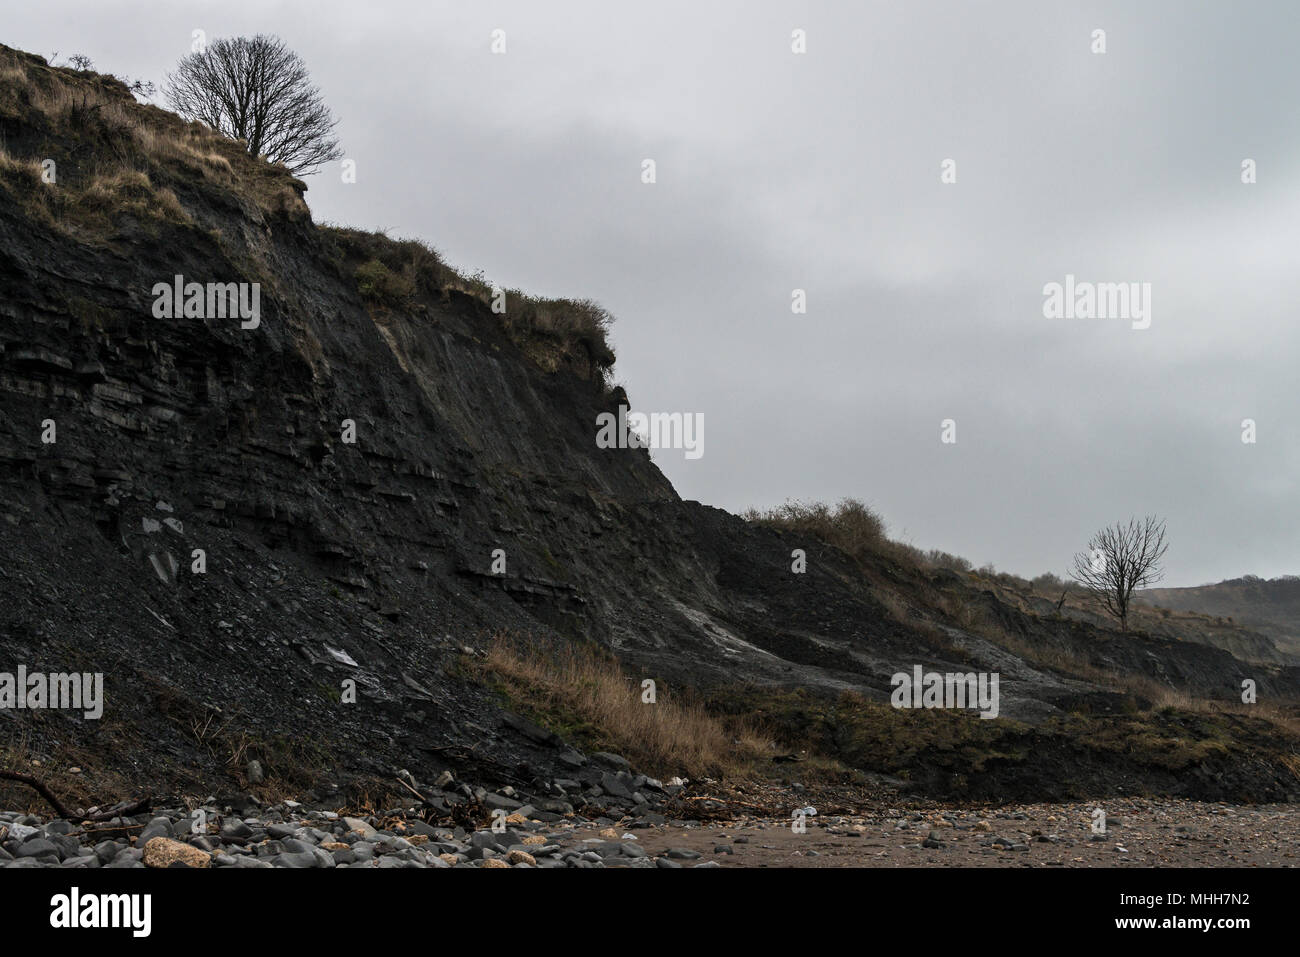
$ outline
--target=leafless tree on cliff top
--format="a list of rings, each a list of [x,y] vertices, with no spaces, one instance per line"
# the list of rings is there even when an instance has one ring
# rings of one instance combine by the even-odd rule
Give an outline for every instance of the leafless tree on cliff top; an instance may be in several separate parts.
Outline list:
[[[1127,620],[1133,591],[1158,582],[1162,576],[1159,564],[1167,549],[1164,522],[1152,516],[1139,520],[1133,517],[1126,525],[1117,523],[1096,533],[1088,543],[1087,550],[1074,556],[1072,577],[1092,594],[1105,609],[1116,618],[1122,631],[1127,631]]]
[[[223,38],[183,58],[174,73],[168,74],[163,92],[170,106],[185,119],[201,121],[225,135],[246,141],[249,154],[284,164],[294,175],[314,174],[321,165],[342,157],[333,130],[337,122],[320,98],[319,90],[312,84],[304,62],[277,37],[260,35],[254,37]]]

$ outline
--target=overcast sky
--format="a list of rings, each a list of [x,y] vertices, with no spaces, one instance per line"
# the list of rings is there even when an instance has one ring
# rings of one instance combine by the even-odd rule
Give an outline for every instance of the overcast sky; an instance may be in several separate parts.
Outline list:
[[[661,450],[654,457],[682,495],[734,510],[795,500],[862,498],[884,514],[893,536],[1023,574],[1063,570],[1098,526],[1151,511],[1169,520],[1168,585],[1190,585],[1239,575],[1300,573],[1297,295],[1300,291],[1300,3],[1280,2],[1004,3],[588,2],[111,2],[7,4],[2,42],[44,55],[85,53],[101,71],[160,81],[202,28],[209,37],[275,32],[303,56],[337,117],[344,152],[357,163],[357,183],[343,184],[337,165],[308,180],[315,218],[427,239],[454,265],[539,294],[598,298],[616,317],[617,374],[637,410],[704,414],[704,456]],[[1151,283],[1151,327],[1135,330],[1127,319],[1045,319],[1044,284],[1078,281]],[[793,289],[807,290],[807,314],[791,313]],[[656,160],[657,183],[641,182],[643,159]],[[941,162],[956,160],[956,183],[941,183]],[[1256,160],[1258,182],[1242,184],[1244,159]],[[791,52],[793,30],[806,30],[807,53]],[[956,443],[941,442],[942,420],[956,421]],[[1257,422],[1257,442],[1241,442],[1245,418]],[[490,50],[495,29],[505,30],[506,54]],[[1092,53],[1095,29],[1105,29],[1105,54]]]

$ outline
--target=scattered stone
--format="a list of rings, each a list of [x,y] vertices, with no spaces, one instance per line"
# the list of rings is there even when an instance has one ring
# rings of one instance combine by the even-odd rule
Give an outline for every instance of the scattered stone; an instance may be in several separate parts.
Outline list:
[[[626,771],[630,770],[630,764],[626,759],[620,756],[604,752],[596,752],[590,755],[590,760],[600,765],[616,771]]]
[[[211,863],[211,855],[199,849],[184,843],[164,837],[154,837],[144,845],[142,859],[145,867],[164,868],[177,864],[197,868],[208,868]]]
[[[354,832],[360,836],[363,840],[373,840],[378,836],[378,832],[366,822],[358,818],[352,817],[345,817],[341,820],[347,828],[349,832]]]

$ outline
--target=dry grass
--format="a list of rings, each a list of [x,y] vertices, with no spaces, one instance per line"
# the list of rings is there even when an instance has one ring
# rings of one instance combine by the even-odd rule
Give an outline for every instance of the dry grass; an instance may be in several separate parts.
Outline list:
[[[655,704],[643,703],[640,680],[625,673],[617,661],[593,648],[569,645],[545,647],[498,638],[490,642],[485,659],[475,663],[490,677],[495,676],[509,700],[561,735],[578,739],[585,746],[603,748],[623,755],[640,770],[666,778],[677,775],[694,778],[706,776],[735,778],[749,775],[761,761],[775,753],[771,742],[741,720],[726,723],[689,698],[680,698],[659,685]]]
[[[199,159],[205,170],[218,174],[233,175],[233,167],[230,161],[226,157],[214,152],[200,153]]]
[[[41,162],[36,159],[22,159],[11,156],[4,148],[0,146],[0,176],[34,187],[41,185],[42,167]]]
[[[340,246],[339,258],[362,261],[356,270],[359,291],[368,300],[383,308],[413,306],[421,294],[446,299],[453,291],[464,294],[491,308],[503,300],[505,312],[492,312],[510,338],[537,364],[550,373],[567,364],[600,375],[607,383],[616,357],[607,337],[614,318],[602,306],[590,299],[554,299],[531,296],[515,288],[496,288],[480,271],[469,276],[447,264],[436,249],[416,239],[394,240],[382,233],[336,227],[329,229]]]
[[[142,151],[156,161],[175,163],[199,172],[207,179],[227,184],[234,173],[234,169],[230,159],[213,149],[212,133],[201,126],[191,124],[182,131],[161,130],[142,124],[132,126],[132,135]]]
[[[102,131],[120,131],[133,132],[141,126],[141,120],[124,101],[110,96],[87,84],[74,84],[56,81],[48,86],[30,85],[31,105],[58,126],[84,129],[95,127]]]
[[[95,175],[78,188],[63,188],[43,182],[41,166],[38,161],[16,160],[0,151],[0,182],[7,185],[29,213],[39,220],[68,232],[102,234],[110,232],[115,224],[128,216],[145,223],[189,224],[192,220],[172,189],[155,187],[147,174],[139,170],[121,169],[108,173]]]
[[[87,806],[96,801],[106,803],[130,797],[135,793],[130,781],[117,772],[103,768],[98,753],[71,744],[57,734],[51,734],[42,715],[27,718],[0,748],[0,768],[29,775],[40,781],[69,809]],[[0,779],[0,807],[48,817],[53,815],[53,809],[38,792],[24,784]],[[48,751],[38,748],[35,741],[55,742]]]
[[[42,209],[56,225],[100,234],[108,232],[127,216],[146,223],[189,224],[191,219],[174,192],[168,188],[155,186],[147,173],[134,169],[121,168],[114,171],[95,175],[79,189],[47,190],[35,197]]]
[[[283,216],[296,221],[311,215],[286,170],[249,156],[243,146],[198,123],[188,122],[155,107],[140,104],[114,78],[44,65],[38,58],[0,50],[0,117],[46,140],[41,156],[7,158],[22,163],[47,157],[56,160],[59,174],[54,197],[20,189],[15,196],[28,210],[59,227],[77,227],[83,240],[90,229],[111,229],[120,215],[131,215],[146,221],[189,225],[194,222],[171,187],[181,181],[192,182],[196,172],[209,187],[237,195],[253,215]],[[148,201],[137,193],[138,175],[144,175],[156,194]],[[12,186],[17,172],[9,161],[0,166]],[[94,156],[94,162],[87,165],[83,157]]]

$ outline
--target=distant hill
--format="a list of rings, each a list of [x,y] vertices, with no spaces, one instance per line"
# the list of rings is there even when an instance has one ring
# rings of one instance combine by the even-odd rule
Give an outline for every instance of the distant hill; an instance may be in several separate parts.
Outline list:
[[[1280,651],[1292,655],[1300,655],[1300,576],[1284,576],[1270,580],[1248,575],[1240,578],[1197,587],[1149,589],[1142,592],[1138,600],[1142,603],[1185,612],[1194,612],[1225,619],[1230,623],[1261,633],[1271,638]]]

